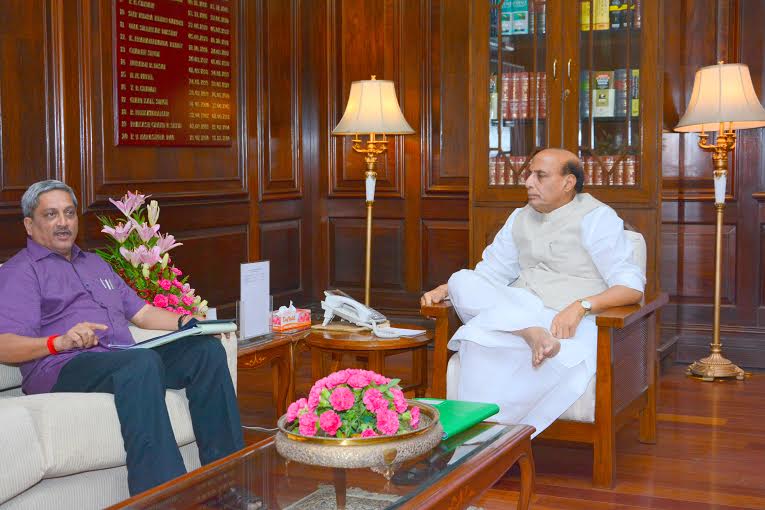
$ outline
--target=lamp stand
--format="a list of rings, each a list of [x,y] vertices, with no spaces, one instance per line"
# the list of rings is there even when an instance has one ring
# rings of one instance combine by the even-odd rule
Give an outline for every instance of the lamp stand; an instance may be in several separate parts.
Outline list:
[[[710,345],[711,351],[710,355],[691,364],[686,372],[690,375],[700,376],[704,381],[713,381],[717,378],[729,378],[734,377],[739,380],[744,380],[744,371],[722,355],[722,345],[720,339],[721,266],[722,262],[722,230],[724,207],[724,189],[722,201],[716,201],[715,262],[713,334],[713,340]],[[716,180],[727,176],[728,152],[734,150],[736,138],[735,133],[732,129],[725,131],[721,122],[715,145],[707,144],[708,134],[702,131],[699,135],[699,146],[703,151],[713,152],[714,175]]]
[[[360,138],[357,133],[352,140],[352,147],[354,151],[365,154],[365,161],[367,165],[367,171],[365,172],[366,192],[366,206],[367,210],[366,233],[365,276],[365,305],[370,307],[371,275],[372,239],[372,223],[375,185],[377,175],[375,168],[378,155],[386,151],[388,141],[384,134],[381,139],[376,139],[375,134],[370,132],[369,137],[365,144]]]

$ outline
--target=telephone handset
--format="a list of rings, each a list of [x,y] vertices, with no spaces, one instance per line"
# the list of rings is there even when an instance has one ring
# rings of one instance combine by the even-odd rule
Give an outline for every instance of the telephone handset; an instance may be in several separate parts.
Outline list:
[[[378,325],[387,321],[386,317],[377,311],[362,304],[355,300],[345,293],[339,290],[328,290],[324,292],[325,296],[325,300],[321,302],[321,306],[325,313],[323,325],[327,325],[335,316],[339,317],[357,325],[367,327],[374,329]]]

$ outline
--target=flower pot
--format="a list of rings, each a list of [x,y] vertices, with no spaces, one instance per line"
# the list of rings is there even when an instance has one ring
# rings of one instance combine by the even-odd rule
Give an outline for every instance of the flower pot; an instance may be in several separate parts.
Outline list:
[[[421,426],[416,430],[392,436],[378,436],[366,438],[342,438],[306,436],[291,432],[285,428],[286,415],[277,420],[279,430],[275,439],[277,451],[286,459],[297,462],[324,467],[345,468],[376,468],[384,470],[386,477],[391,475],[393,466],[428,452],[440,443],[443,433],[437,409],[421,402],[409,400],[407,404],[420,407]]]

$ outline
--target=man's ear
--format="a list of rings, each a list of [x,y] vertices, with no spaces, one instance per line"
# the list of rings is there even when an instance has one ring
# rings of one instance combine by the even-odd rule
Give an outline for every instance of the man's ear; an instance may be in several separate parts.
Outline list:
[[[576,183],[576,176],[572,174],[566,174],[564,178],[564,191],[569,192],[570,192],[575,189]]]
[[[23,222],[27,233],[31,238],[31,234],[32,224],[33,220],[28,217],[24,217]]]

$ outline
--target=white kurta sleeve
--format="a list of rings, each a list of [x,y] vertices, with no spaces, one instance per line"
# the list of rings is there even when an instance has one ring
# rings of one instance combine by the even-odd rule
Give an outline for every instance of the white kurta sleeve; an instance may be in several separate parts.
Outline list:
[[[518,277],[520,273],[520,268],[518,252],[512,236],[512,226],[516,215],[522,210],[519,208],[512,213],[502,228],[497,234],[491,244],[485,248],[482,255],[482,259],[477,265],[474,271],[495,283],[506,286],[515,281]]]
[[[601,275],[609,286],[622,285],[644,293],[646,278],[639,267],[632,261],[633,247],[624,231],[624,223],[614,210],[606,206],[601,206],[584,216],[582,223],[582,238],[584,247],[590,254],[594,263]]]

